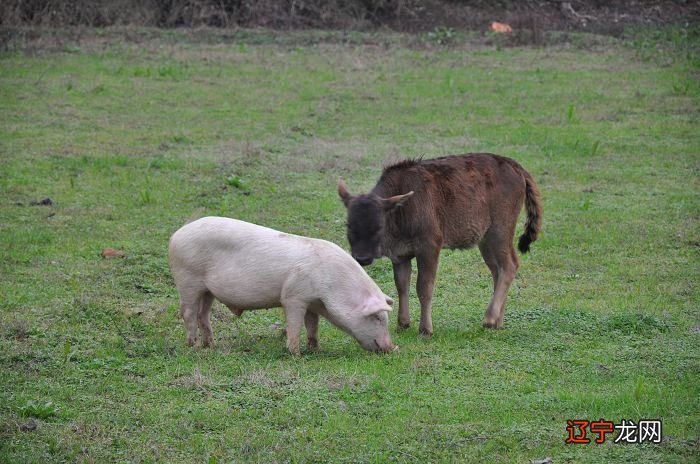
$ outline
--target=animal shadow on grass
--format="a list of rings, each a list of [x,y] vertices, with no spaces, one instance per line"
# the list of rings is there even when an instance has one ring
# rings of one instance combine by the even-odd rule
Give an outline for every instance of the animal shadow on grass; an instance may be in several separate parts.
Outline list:
[[[276,322],[259,324],[260,320],[254,326],[243,322],[232,316],[222,316],[226,323],[220,325],[220,335],[215,337],[213,346],[208,348],[201,347],[199,343],[194,347],[197,351],[213,350],[226,354],[237,354],[241,356],[263,357],[267,360],[280,360],[289,359],[290,355],[285,346],[286,338],[286,332],[283,318]],[[315,348],[309,348],[306,343],[306,334],[303,333],[301,349],[302,356],[322,359],[358,357],[374,354],[375,353],[364,352],[358,344],[351,338],[341,342],[330,337],[333,327],[321,328],[319,345]]]

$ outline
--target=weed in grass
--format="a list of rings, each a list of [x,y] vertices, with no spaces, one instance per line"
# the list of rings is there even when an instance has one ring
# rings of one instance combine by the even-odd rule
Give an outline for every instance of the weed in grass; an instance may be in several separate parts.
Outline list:
[[[672,84],[672,88],[675,94],[680,95],[686,95],[688,92],[690,84],[688,80],[681,82],[675,82]]]
[[[188,144],[192,143],[192,139],[186,135],[182,134],[176,134],[171,137],[172,142],[178,144]]]
[[[231,186],[242,191],[242,192],[249,193],[250,191],[247,185],[240,176],[234,174],[227,176],[226,181],[227,185]]]
[[[641,401],[646,389],[644,381],[644,378],[640,377],[637,380],[635,387],[633,391],[633,398],[637,401]]]
[[[174,66],[170,65],[166,66],[160,67],[158,69],[158,75],[161,77],[173,77],[177,74],[177,70]]]
[[[139,194],[139,199],[141,204],[143,205],[147,205],[152,203],[153,202],[153,198],[150,190],[141,190]]]
[[[59,410],[51,401],[45,402],[43,403],[32,400],[28,400],[24,406],[23,405],[20,411],[22,416],[38,418],[44,420],[48,419],[58,414]]]
[[[3,320],[3,327],[2,336],[9,338],[13,338],[17,340],[23,340],[27,338],[32,332],[26,320],[20,319],[14,319],[8,322]]]
[[[151,74],[151,69],[148,67],[135,67],[132,71],[132,75],[135,77],[149,77]]]
[[[445,26],[438,26],[432,31],[428,33],[428,38],[433,42],[439,45],[447,45],[454,41],[455,36],[455,32],[452,28]]]
[[[65,363],[70,362],[72,358],[76,355],[77,351],[73,346],[71,342],[69,341],[65,341],[63,345],[63,362]]]
[[[165,163],[164,158],[160,157],[156,157],[158,158],[151,159],[148,164],[149,168],[154,169],[161,169]]]
[[[607,323],[610,329],[616,331],[626,334],[641,334],[653,332],[666,332],[669,328],[668,323],[654,316],[638,313],[626,312],[613,315],[608,318]]]

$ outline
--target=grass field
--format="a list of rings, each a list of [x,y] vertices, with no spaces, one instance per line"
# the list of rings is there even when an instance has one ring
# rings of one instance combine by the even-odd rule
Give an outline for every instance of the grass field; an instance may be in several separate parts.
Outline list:
[[[561,37],[542,47],[506,47],[493,38],[460,35],[446,48],[428,38],[392,34],[97,30],[76,38],[46,35],[5,48],[0,61],[0,462],[527,462],[551,456],[554,462],[694,462],[700,455],[700,119],[700,34],[695,30],[648,31],[618,39],[582,35]],[[443,253],[434,300],[434,336],[428,340],[417,334],[418,301],[412,288],[410,330],[392,335],[402,349],[393,355],[368,354],[353,340],[322,320],[319,350],[292,357],[284,349],[282,310],[250,312],[238,319],[217,303],[213,313],[214,349],[188,348],[165,252],[169,236],[194,214],[230,216],[290,232],[331,240],[346,248],[344,209],[336,194],[336,179],[343,177],[353,193],[371,188],[385,163],[408,156],[433,156],[486,150],[518,159],[540,184],[545,210],[543,234],[523,260],[507,304],[504,331],[483,330],[481,322],[491,291],[491,277],[477,250]],[[663,442],[659,444],[565,444],[567,420],[663,420]],[[387,295],[396,296],[390,264],[385,258],[367,269]],[[99,253],[108,246],[125,251],[125,258],[103,259]],[[53,205],[31,205],[48,196]]]

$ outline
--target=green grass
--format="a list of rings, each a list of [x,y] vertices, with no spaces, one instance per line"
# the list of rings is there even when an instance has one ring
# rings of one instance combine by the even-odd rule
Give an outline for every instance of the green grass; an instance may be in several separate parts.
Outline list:
[[[0,56],[0,462],[525,462],[550,456],[557,462],[692,462],[700,455],[699,271],[700,69],[698,32],[647,32],[618,40],[575,35],[539,48],[511,48],[454,32],[449,47],[394,34],[151,31],[87,31],[77,40],[20,46]],[[482,330],[481,320],[491,292],[491,276],[476,250],[443,253],[434,300],[434,337],[426,340],[417,334],[418,301],[412,289],[412,328],[393,337],[402,349],[394,355],[368,355],[349,337],[322,321],[319,351],[290,357],[284,346],[281,309],[247,313],[239,320],[217,303],[213,318],[215,349],[187,348],[166,256],[167,240],[193,213],[231,216],[290,232],[328,239],[345,247],[344,210],[336,194],[336,180],[343,176],[353,192],[369,190],[384,163],[407,156],[432,156],[488,150],[515,158],[533,174],[543,192],[545,217],[543,234],[525,257],[510,294],[503,331]],[[663,419],[664,442],[658,445],[565,445],[567,419]],[[385,292],[396,297],[390,263],[382,259],[367,270]],[[102,260],[99,252],[109,246],[125,251],[125,258]],[[30,418],[39,425],[33,432],[20,429]],[[48,196],[53,206],[29,206]]]

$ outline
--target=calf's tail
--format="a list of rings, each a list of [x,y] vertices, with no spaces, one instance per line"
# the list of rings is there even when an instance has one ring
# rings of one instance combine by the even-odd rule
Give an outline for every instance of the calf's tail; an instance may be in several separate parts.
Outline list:
[[[542,219],[543,213],[541,196],[538,188],[534,180],[530,174],[523,169],[522,173],[526,183],[525,207],[527,215],[523,233],[520,237],[518,243],[518,248],[522,254],[529,251],[530,244],[536,240],[542,224]]]

